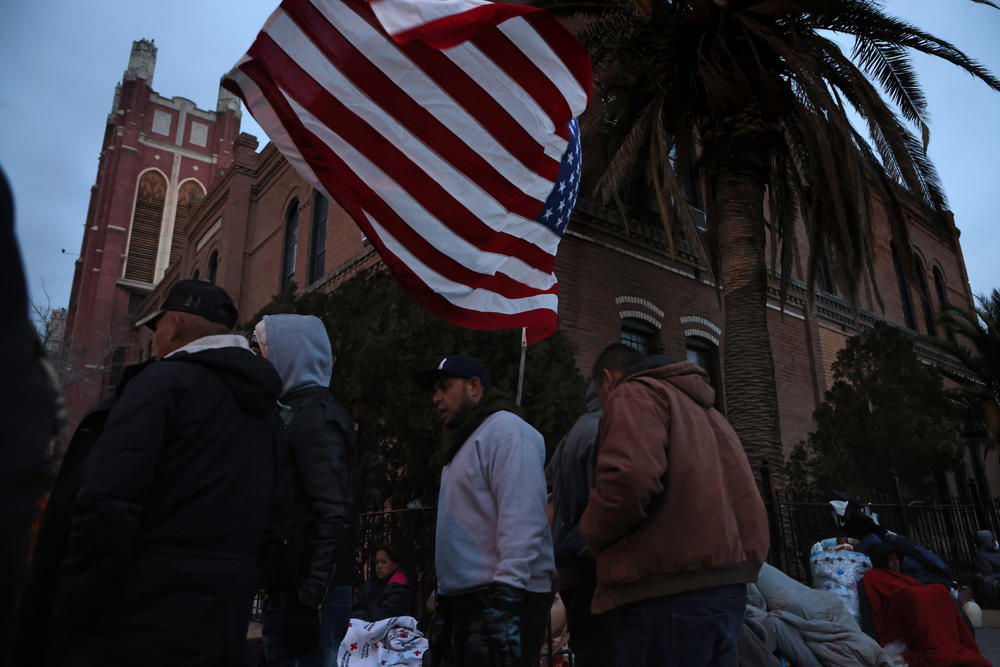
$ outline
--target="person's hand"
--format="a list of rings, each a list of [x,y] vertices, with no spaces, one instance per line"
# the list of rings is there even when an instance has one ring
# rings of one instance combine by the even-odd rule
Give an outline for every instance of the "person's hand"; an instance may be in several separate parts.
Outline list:
[[[520,622],[520,607],[523,600],[523,591],[508,585],[495,583],[489,589],[481,624],[481,652],[482,664],[488,667],[511,667],[520,663],[522,656]]]
[[[291,604],[286,617],[286,647],[290,656],[297,657],[306,655],[314,651],[319,643],[319,611],[308,607],[296,599]]]

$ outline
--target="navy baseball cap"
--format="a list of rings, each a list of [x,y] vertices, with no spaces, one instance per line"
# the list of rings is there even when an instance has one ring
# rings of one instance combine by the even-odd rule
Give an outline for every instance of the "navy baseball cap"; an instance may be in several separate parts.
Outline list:
[[[160,309],[137,322],[136,326],[147,326],[154,331],[159,318],[167,311],[186,312],[225,326],[231,329],[237,323],[238,313],[229,295],[221,288],[207,281],[187,279],[179,281],[170,290]]]
[[[490,387],[490,380],[489,373],[485,365],[481,360],[461,354],[444,357],[436,368],[423,370],[416,373],[414,377],[417,384],[426,389],[433,389],[436,382],[441,376],[452,376],[467,379],[478,377],[485,388]]]

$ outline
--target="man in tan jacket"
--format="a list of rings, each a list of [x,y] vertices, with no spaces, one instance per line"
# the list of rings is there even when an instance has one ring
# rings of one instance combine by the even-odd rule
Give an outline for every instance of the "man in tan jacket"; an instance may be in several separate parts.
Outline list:
[[[645,358],[619,342],[599,353],[592,374],[604,410],[599,429],[593,489],[580,523],[580,532],[597,561],[597,584],[592,607],[594,614],[616,608],[616,642],[618,667],[736,665],[738,639],[746,601],[745,584],[754,581],[768,551],[768,531],[765,510],[746,456],[734,430],[713,406],[715,393],[700,366],[659,356]]]

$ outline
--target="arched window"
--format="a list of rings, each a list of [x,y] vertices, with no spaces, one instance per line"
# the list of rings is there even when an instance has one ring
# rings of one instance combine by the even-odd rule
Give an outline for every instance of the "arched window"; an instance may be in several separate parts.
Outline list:
[[[211,284],[215,285],[217,281],[218,269],[218,251],[213,251],[208,262],[208,280]]]
[[[285,230],[280,288],[282,292],[288,289],[294,277],[296,254],[298,219],[298,199],[293,199],[287,210],[285,220]]]
[[[323,276],[324,272],[328,210],[328,201],[321,193],[315,192],[313,202],[312,228],[310,240],[310,254],[308,282],[311,284]]]
[[[138,184],[129,242],[124,278],[147,283],[153,282],[167,184],[166,180],[159,172],[151,170],[142,174]]]
[[[634,348],[644,355],[660,353],[659,340],[659,332],[657,328],[642,319],[628,317],[621,319],[621,342]]]
[[[947,297],[943,276],[939,268],[935,266],[932,271],[935,290],[937,296],[939,312],[943,312],[950,307]],[[954,343],[955,339],[954,333],[950,327],[944,325],[945,334],[948,341]]]
[[[699,336],[687,336],[685,340],[686,346],[686,360],[696,364],[707,372],[711,386],[716,390],[715,406],[718,410],[723,411],[723,389],[721,385],[721,380],[718,347],[707,339]]]
[[[936,336],[933,311],[929,299],[929,294],[927,286],[926,274],[923,263],[919,257],[915,255],[915,272],[922,313],[924,320],[927,333],[931,336]]]
[[[178,191],[178,200],[174,223],[171,245],[170,260],[169,265],[174,266],[180,261],[185,245],[185,231],[195,209],[205,194],[204,188],[197,181],[188,180],[181,185]]]
[[[895,243],[893,241],[890,245],[893,264],[898,286],[905,325],[911,329],[916,329],[916,324],[910,294],[909,285],[900,263]]]

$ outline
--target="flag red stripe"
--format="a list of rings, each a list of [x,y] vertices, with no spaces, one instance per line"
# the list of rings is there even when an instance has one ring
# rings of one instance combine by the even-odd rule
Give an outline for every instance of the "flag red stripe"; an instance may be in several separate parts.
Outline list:
[[[516,17],[541,10],[523,5],[494,3],[473,8],[464,12],[441,18],[395,34],[390,36],[398,43],[406,43],[417,38],[435,49],[446,49],[471,39],[482,30]],[[369,4],[374,5],[378,0],[369,0]]]
[[[564,139],[570,139],[567,123],[574,117],[561,91],[531,60],[497,28],[480,31],[470,42],[475,45],[524,89],[550,117],[556,129],[556,133]]]
[[[410,227],[361,179],[331,150],[303,126],[298,117],[275,86],[269,75],[249,63],[240,67],[262,90],[290,136],[309,163],[323,165],[323,169],[316,170],[328,192],[345,208],[370,237],[376,237],[361,209],[367,210],[398,241],[427,266],[449,280],[467,285],[471,288],[481,288],[511,299],[556,292],[557,286],[542,291],[528,286],[501,273],[491,276],[473,271],[438,250]],[[540,269],[551,274],[554,257],[546,255],[550,263],[549,269]],[[331,171],[336,177],[326,177]]]
[[[556,181],[560,163],[544,153],[543,146],[470,76],[449,58],[421,41],[411,41],[397,46],[409,59],[453,98],[456,103],[478,120],[492,137],[527,168],[550,180]],[[344,0],[344,4],[352,9],[378,32],[385,32],[365,0]],[[320,21],[298,24],[311,27],[327,21],[322,16]],[[315,40],[321,50],[326,40]]]
[[[269,74],[330,128],[336,128],[337,133],[399,184],[416,200],[441,222],[481,250],[518,256],[531,266],[547,273],[552,271],[554,257],[533,244],[515,236],[497,231],[482,222],[434,179],[425,173],[394,145],[322,88],[266,35],[262,34],[250,49],[251,57],[270,63]],[[541,204],[522,195],[522,201],[530,202],[531,208],[511,201],[500,201],[509,210],[513,210],[532,220],[541,208]],[[321,140],[309,133],[309,149],[326,151],[330,160],[337,157]],[[262,89],[271,91],[267,96],[276,109],[275,96],[284,97],[269,80],[261,81],[254,77]],[[294,110],[287,111],[298,122]],[[302,149],[302,141],[295,139]],[[290,121],[282,117],[286,125]]]
[[[569,71],[576,79],[581,89],[587,93],[587,107],[590,101],[593,84],[591,61],[586,51],[582,48],[577,40],[552,16],[545,12],[532,12],[524,15],[524,20],[528,22],[563,62]]]

